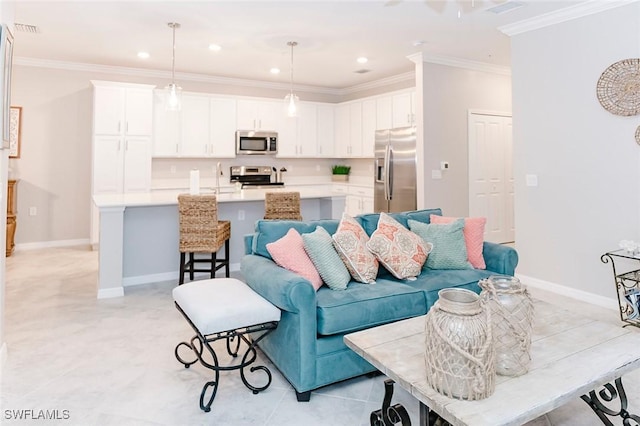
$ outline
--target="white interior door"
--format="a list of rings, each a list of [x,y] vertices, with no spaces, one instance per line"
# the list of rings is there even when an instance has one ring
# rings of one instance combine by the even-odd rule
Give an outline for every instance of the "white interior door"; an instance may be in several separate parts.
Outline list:
[[[514,184],[512,162],[512,120],[510,116],[475,113],[470,113],[468,125],[469,133],[469,215],[474,217],[479,216],[488,218],[485,230],[485,240],[498,243],[513,242],[515,237],[514,220]]]

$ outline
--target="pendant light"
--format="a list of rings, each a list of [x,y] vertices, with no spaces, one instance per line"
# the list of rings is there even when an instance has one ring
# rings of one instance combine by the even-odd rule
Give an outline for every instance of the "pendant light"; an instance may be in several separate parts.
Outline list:
[[[165,105],[167,111],[179,111],[181,107],[181,87],[177,86],[175,82],[175,32],[177,28],[180,28],[180,24],[171,22],[167,24],[172,29],[173,33],[172,56],[172,76],[171,83],[166,86],[167,94]]]
[[[298,43],[294,41],[290,41],[286,44],[291,47],[291,52],[290,75],[290,93],[285,96],[285,109],[287,117],[297,117],[297,103],[299,102],[299,98],[294,94],[293,89],[293,49]]]

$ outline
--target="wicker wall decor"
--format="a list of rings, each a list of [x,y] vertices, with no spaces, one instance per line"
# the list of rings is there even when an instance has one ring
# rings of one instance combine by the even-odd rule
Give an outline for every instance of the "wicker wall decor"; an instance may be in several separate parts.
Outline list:
[[[598,81],[596,91],[598,99],[602,106],[608,111],[615,115],[628,116],[638,115],[640,112],[640,59],[636,58],[631,58],[619,61],[611,65],[603,72]]]

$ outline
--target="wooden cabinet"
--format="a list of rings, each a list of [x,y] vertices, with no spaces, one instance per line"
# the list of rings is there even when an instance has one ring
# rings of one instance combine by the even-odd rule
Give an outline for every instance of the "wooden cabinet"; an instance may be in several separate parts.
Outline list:
[[[14,240],[17,222],[16,220],[17,210],[17,186],[18,180],[8,179],[7,196],[7,208],[6,231],[6,257],[11,256],[14,250],[15,244]]]

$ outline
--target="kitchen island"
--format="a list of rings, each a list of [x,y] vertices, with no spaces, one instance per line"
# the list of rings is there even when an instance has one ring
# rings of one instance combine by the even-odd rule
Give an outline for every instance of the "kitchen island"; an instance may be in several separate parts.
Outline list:
[[[99,251],[98,298],[120,297],[124,295],[124,287],[141,284],[178,279],[179,263],[179,229],[177,195],[186,191],[174,190],[159,190],[146,193],[106,194],[93,196],[93,201],[99,210],[100,222]],[[230,258],[231,270],[238,270],[240,261],[244,253],[244,235],[253,233],[255,221],[263,218],[265,192],[300,191],[302,216],[306,220],[333,218],[338,220],[345,208],[345,195],[332,192],[331,185],[316,186],[298,186],[294,188],[250,189],[218,195],[218,219],[231,221]]]

